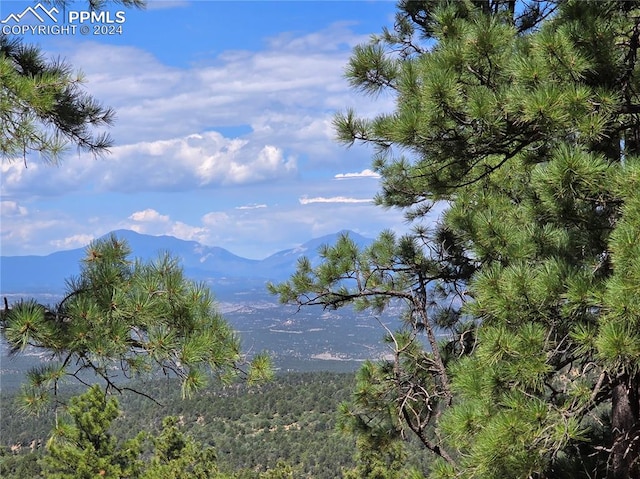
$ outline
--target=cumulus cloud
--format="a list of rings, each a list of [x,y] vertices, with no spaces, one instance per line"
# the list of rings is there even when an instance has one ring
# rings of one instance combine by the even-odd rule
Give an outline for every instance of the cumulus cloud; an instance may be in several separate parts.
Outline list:
[[[207,242],[209,232],[207,228],[199,226],[190,225],[180,221],[175,221],[172,225],[168,233],[163,233],[187,240],[191,240],[201,242]]]
[[[240,184],[253,183],[270,179],[286,176],[296,171],[296,160],[293,156],[285,158],[283,151],[278,147],[271,145],[266,145],[256,152],[253,148],[248,148],[246,152],[241,150],[248,142],[235,140],[225,148],[209,153],[201,150],[201,155],[205,156],[201,159],[196,171],[201,184],[206,185],[213,183],[226,184]]]
[[[28,211],[26,207],[19,205],[16,201],[4,200],[0,202],[0,214],[2,217],[17,216],[23,216],[27,215]]]
[[[69,154],[58,169],[38,168],[38,159],[30,163],[28,171],[18,162],[3,165],[3,194],[50,196],[91,188],[100,191],[134,192],[149,191],[185,191],[190,189],[249,184],[297,176],[302,166],[299,157],[305,160],[304,168],[339,164],[347,152],[333,141],[332,116],[335,110],[354,105],[365,114],[373,103],[377,112],[390,109],[393,104],[384,99],[371,100],[352,94],[342,73],[353,46],[367,38],[353,33],[348,23],[337,23],[322,30],[302,35],[282,34],[267,40],[263,49],[256,51],[226,51],[209,61],[182,68],[166,65],[151,53],[132,46],[103,44],[91,41],[68,44],[59,53],[71,63],[82,68],[91,94],[117,111],[117,121],[111,133],[117,145],[107,157],[97,160],[88,155]],[[250,131],[237,137],[227,137],[220,132],[233,125],[250,125]],[[369,154],[351,149],[349,160],[369,163]]]
[[[341,196],[337,196],[333,197],[312,197],[314,198],[303,197],[299,198],[299,203],[303,205],[311,204],[316,203],[372,203],[372,199],[362,199],[352,198]]]
[[[169,216],[165,215],[162,215],[154,209],[149,208],[144,210],[136,212],[129,216],[129,220],[130,219],[137,222],[154,222],[152,223],[160,222],[165,223],[169,221]]]
[[[367,233],[402,222],[401,215],[376,208],[370,199],[375,192],[373,181],[351,181],[347,194],[340,180],[375,177],[367,168],[371,152],[364,148],[344,149],[335,143],[332,119],[334,112],[351,106],[366,116],[393,110],[393,99],[381,96],[374,100],[352,93],[342,73],[354,45],[368,39],[354,33],[347,22],[306,34],[284,34],[268,39],[260,51],[226,51],[209,60],[180,67],[167,65],[151,53],[135,47],[76,41],[58,45],[56,53],[85,72],[88,92],[117,111],[117,122],[111,133],[117,144],[104,159],[71,152],[56,169],[40,164],[35,157],[26,170],[20,161],[1,164],[3,208],[2,245],[16,252],[43,254],[123,227],[148,234],[168,234],[226,248],[238,254],[258,258],[302,240],[348,228]],[[180,192],[185,209],[167,208],[166,192]],[[233,132],[238,124],[248,127]],[[41,246],[54,237],[52,245]],[[114,191],[119,199],[111,203]]]
[[[26,170],[23,165],[14,163],[3,166],[2,194],[33,194],[36,190],[40,196],[62,195],[91,185],[96,190],[108,192],[182,191],[221,185],[241,185],[287,178],[295,175],[298,171],[296,157],[288,155],[279,147],[268,144],[256,144],[247,140],[226,138],[219,133],[211,131],[177,138],[145,142],[113,147],[109,156],[103,159],[94,159],[87,155],[74,156],[66,159],[63,166],[57,169],[36,164]]]
[[[185,240],[190,240],[202,242],[206,242],[208,231],[208,227],[196,225],[191,225],[179,220],[175,220],[168,215],[162,214],[152,208],[147,209],[135,212],[128,217],[128,221],[121,222],[118,227],[132,230],[142,234],[155,235],[170,235]]]
[[[380,178],[380,175],[370,169],[366,169],[360,172],[348,173],[340,173],[335,175],[334,178],[340,180],[344,179],[367,178]]]

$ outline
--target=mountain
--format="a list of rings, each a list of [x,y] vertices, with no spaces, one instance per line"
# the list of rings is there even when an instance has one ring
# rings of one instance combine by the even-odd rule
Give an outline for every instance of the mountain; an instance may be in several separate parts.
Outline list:
[[[235,255],[224,248],[203,245],[195,241],[186,241],[170,236],[153,236],[140,234],[129,230],[118,230],[111,233],[117,237],[126,240],[132,251],[132,256],[146,260],[151,260],[166,252],[181,259],[182,266],[187,270],[200,270],[216,277],[237,276],[244,276],[249,274],[258,261],[245,258]]]
[[[295,248],[284,250],[276,253],[259,262],[259,268],[262,274],[268,274],[269,279],[278,280],[282,280],[286,279],[295,271],[298,259],[303,256],[308,257],[313,265],[320,263],[319,248],[324,245],[333,245],[342,234],[348,234],[355,243],[362,247],[368,246],[373,241],[352,231],[344,230],[337,233],[313,239]]]
[[[322,244],[334,244],[341,234],[346,233],[358,244],[364,247],[373,241],[353,232],[345,231],[313,239],[297,247],[278,252],[262,260],[247,259],[236,255],[223,248],[203,245],[194,241],[186,241],[168,236],[149,236],[126,230],[113,231],[118,238],[126,240],[132,251],[131,257],[150,260],[167,251],[180,259],[188,278],[206,282],[216,300],[216,307],[242,339],[243,350],[250,352],[265,351],[270,355],[276,368],[283,371],[329,370],[352,371],[364,360],[382,357],[388,353],[387,345],[379,341],[384,332],[368,312],[360,313],[350,308],[328,311],[321,308],[307,308],[300,310],[294,306],[279,304],[277,298],[268,293],[265,283],[269,280],[277,282],[286,279],[295,271],[299,257],[306,255],[314,265],[320,261],[318,250]],[[61,251],[45,256],[0,256],[0,298],[6,297],[10,304],[27,297],[33,298],[43,304],[53,306],[61,300],[65,292],[65,279],[77,275],[86,247],[67,251]],[[32,367],[42,365],[49,358],[42,352],[30,347],[18,355],[8,356],[9,347],[5,339],[0,336],[0,380],[3,389],[16,388],[23,383],[26,371]],[[387,314],[396,317],[400,314],[391,307]]]
[[[215,293],[250,291],[263,287],[266,280],[281,281],[289,277],[295,270],[298,259],[305,254],[314,264],[319,261],[318,248],[324,244],[334,244],[341,233],[348,233],[357,244],[365,246],[373,241],[349,230],[313,239],[295,248],[280,251],[262,260],[253,260],[238,256],[223,248],[204,245],[194,241],[187,241],[169,236],[153,236],[140,234],[129,230],[118,230],[113,232],[118,238],[126,240],[132,250],[132,256],[144,260],[150,260],[165,252],[169,252],[180,259],[187,277],[194,280],[211,282]],[[79,275],[80,262],[85,255],[85,248],[57,252],[44,256],[0,256],[0,291],[4,294],[33,293],[48,293],[59,294],[63,292],[66,278]]]

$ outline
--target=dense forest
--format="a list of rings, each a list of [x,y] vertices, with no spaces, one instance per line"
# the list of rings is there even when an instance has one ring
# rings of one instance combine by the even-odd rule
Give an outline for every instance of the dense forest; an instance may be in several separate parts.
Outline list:
[[[212,447],[216,455],[216,462],[221,471],[248,479],[258,477],[259,473],[275,469],[283,462],[292,466],[295,477],[334,478],[355,467],[356,444],[354,438],[339,431],[336,426],[338,405],[349,399],[354,387],[354,375],[349,373],[317,373],[290,373],[279,375],[273,381],[263,385],[249,386],[242,384],[211,386],[190,399],[182,399],[177,381],[161,380],[131,385],[137,387],[144,386],[145,393],[157,398],[159,404],[143,396],[131,392],[119,397],[122,413],[112,424],[111,430],[120,442],[131,438],[142,430],[158,435],[164,417],[175,416],[182,431],[205,447]],[[16,395],[2,395],[0,476],[7,479],[21,479],[41,477],[41,464],[47,441],[53,430],[55,419],[53,411],[38,417],[25,415],[20,412]],[[417,445],[407,444],[407,452],[412,454],[407,464],[421,465]],[[79,394],[83,389],[69,386],[60,396],[66,399],[73,394]]]

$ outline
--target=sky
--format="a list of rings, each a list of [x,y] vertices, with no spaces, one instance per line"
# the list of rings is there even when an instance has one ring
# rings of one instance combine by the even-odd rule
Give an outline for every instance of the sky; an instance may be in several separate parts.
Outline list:
[[[344,147],[336,142],[331,120],[336,113],[351,107],[364,117],[394,110],[392,96],[367,97],[350,89],[343,72],[353,48],[392,24],[396,4],[391,1],[254,1],[150,0],[144,12],[111,5],[106,16],[79,22],[79,13],[87,11],[86,3],[73,4],[64,11],[52,12],[42,23],[30,13],[15,19],[36,1],[0,1],[0,19],[10,26],[35,25],[21,36],[25,42],[39,44],[49,58],[62,58],[83,74],[85,91],[116,111],[115,125],[107,130],[115,141],[109,155],[99,158],[70,149],[57,167],[45,164],[36,157],[6,161],[1,164],[1,255],[40,255],[81,247],[112,230],[127,229],[150,235],[168,235],[224,248],[243,257],[258,259],[324,235],[348,229],[372,238],[386,228],[400,233],[409,229],[400,211],[378,208],[372,202],[380,181],[370,168],[373,151],[365,146]],[[76,28],[56,31],[53,25]]]

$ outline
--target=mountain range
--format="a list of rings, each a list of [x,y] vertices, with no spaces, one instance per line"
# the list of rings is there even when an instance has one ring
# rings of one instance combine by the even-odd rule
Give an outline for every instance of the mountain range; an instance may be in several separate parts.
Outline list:
[[[126,240],[132,250],[132,257],[148,260],[155,258],[165,251],[180,259],[186,276],[191,279],[210,283],[216,295],[231,293],[247,292],[263,287],[266,281],[284,281],[295,271],[298,260],[301,256],[307,256],[314,263],[319,261],[318,249],[324,244],[334,244],[340,235],[346,233],[360,246],[367,246],[372,240],[351,231],[343,231],[311,240],[295,248],[283,250],[261,260],[248,259],[234,254],[224,248],[204,245],[195,241],[186,241],[170,236],[153,236],[141,234],[130,230],[118,230],[111,233],[120,239]],[[44,256],[0,256],[0,294],[7,295],[46,293],[51,294],[63,294],[65,287],[65,280],[79,274],[81,260],[85,255],[86,247],[70,250],[60,251]]]
[[[381,357],[388,353],[387,345],[379,341],[383,332],[368,313],[358,313],[349,308],[326,312],[321,308],[306,308],[300,311],[294,306],[279,304],[278,299],[268,293],[265,283],[284,281],[295,271],[299,257],[306,256],[314,265],[320,261],[319,249],[323,244],[334,245],[341,234],[346,233],[360,246],[370,245],[372,240],[350,231],[343,231],[311,240],[295,248],[283,250],[261,260],[249,259],[238,256],[225,249],[169,236],[149,236],[126,230],[117,230],[103,237],[113,234],[120,239],[126,240],[132,251],[131,259],[151,260],[166,252],[180,259],[186,278],[206,282],[216,300],[216,308],[239,334],[246,351],[265,351],[270,355],[277,369],[301,371],[316,370],[353,371],[363,360]],[[86,247],[57,252],[44,256],[0,256],[0,298],[5,297],[10,305],[22,299],[32,298],[45,305],[55,306],[66,293],[65,280],[79,274],[81,261],[86,256]],[[0,336],[0,380],[3,389],[16,388],[22,383],[27,370],[42,363],[45,353],[29,347],[21,354],[9,357],[7,342]],[[391,309],[389,314],[400,314]]]

